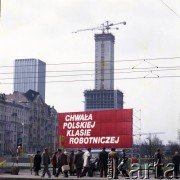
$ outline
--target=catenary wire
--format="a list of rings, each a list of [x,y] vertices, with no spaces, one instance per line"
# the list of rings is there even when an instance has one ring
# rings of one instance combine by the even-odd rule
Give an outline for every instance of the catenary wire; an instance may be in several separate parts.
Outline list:
[[[153,72],[162,71],[168,71],[179,70],[180,66],[157,66],[153,64],[148,62],[148,60],[153,61],[162,60],[179,59],[180,57],[171,57],[169,58],[156,58],[140,59],[122,60],[120,60],[120,62],[125,61],[142,61],[142,62],[137,64],[131,68],[124,68],[114,69],[114,74],[125,73],[141,73],[145,72],[148,73],[148,72],[150,73],[145,75],[147,76],[140,77],[126,78],[120,78],[123,79],[134,79],[145,78],[149,78],[149,74],[154,75],[156,76],[150,78],[160,78],[164,77],[156,74]],[[85,72],[83,71],[90,72],[94,72],[94,68],[93,70],[85,69],[87,70],[78,69],[80,70],[71,70],[51,71],[46,71],[46,73],[56,73],[67,72],[65,73],[74,72]],[[76,74],[64,75],[48,76],[46,75],[47,78],[52,77],[56,77],[80,76],[90,75],[92,76],[96,74],[94,73],[92,74]],[[155,67],[136,67],[143,63],[144,62],[145,62],[153,66]],[[90,81],[88,80],[66,80],[64,81],[57,81],[60,82],[69,82],[86,81]],[[78,63],[60,63],[59,65],[73,64],[88,63],[95,63],[93,62],[80,62]],[[12,78],[6,78],[2,79],[2,77],[0,80],[5,80],[10,79]],[[176,75],[177,76],[164,76],[165,77],[180,77]],[[0,66],[1,67],[15,67],[13,66]],[[3,74],[11,74],[13,73],[9,73],[5,72],[7,73],[0,73]],[[131,70],[128,72],[122,72],[126,70]],[[10,84],[8,83],[4,83],[0,82],[0,84]],[[56,64],[49,64],[52,65],[58,65]],[[115,72],[117,71],[122,71],[120,72]],[[46,83],[48,83],[47,80]],[[107,62],[109,61],[104,61]],[[116,60],[115,62],[117,62]],[[107,68],[106,70],[108,70]],[[42,73],[44,73],[43,71]],[[114,80],[116,80],[115,78]],[[52,82],[54,82],[53,80]],[[137,71],[134,71],[135,70]],[[141,70],[143,71],[140,71]]]
[[[114,72],[114,74],[126,74],[137,73],[141,73],[156,72],[160,72],[169,71],[173,71],[180,70],[180,67],[178,67],[176,68],[161,69],[147,70],[140,70],[142,71],[138,70],[129,71],[121,72]],[[89,74],[85,73],[87,74],[66,74],[60,75],[44,76],[39,76],[39,78],[47,77],[50,78],[62,77],[81,76],[94,76],[95,74],[93,73],[94,74]],[[4,80],[17,79],[22,79],[20,78],[0,78],[0,80]],[[33,76],[31,77],[28,76],[28,79],[34,78]],[[110,74],[112,73],[110,73],[103,73],[107,75]],[[99,75],[102,73],[95,73],[97,74],[95,75]]]
[[[132,59],[126,59],[116,60],[114,61],[115,63],[120,62],[126,62],[141,61],[145,61],[143,62],[147,61],[151,61],[164,60],[180,59],[180,57],[176,56],[178,57],[168,57],[152,58],[148,58]],[[77,62],[61,63],[57,63],[47,64],[45,65],[50,66],[65,65],[73,65],[78,64],[76,65],[83,64],[92,64],[96,63],[93,61],[89,61],[85,62],[87,61],[83,61],[81,62]],[[12,66],[0,66],[0,68],[2,68],[15,67],[14,65]],[[110,61],[104,61],[107,62],[112,62]],[[32,66],[37,66],[35,65],[29,65]],[[25,64],[24,66],[26,66]]]
[[[146,76],[132,77],[116,78],[112,79],[115,80],[136,80],[140,79],[138,80],[143,79],[154,79],[169,78],[179,78],[180,76],[180,75],[175,76],[171,75],[172,76]],[[52,81],[38,82],[41,83],[62,83],[77,82],[87,82],[94,81],[94,79],[88,80],[89,79],[80,80],[82,79],[79,79],[75,80],[66,80]],[[2,84],[6,85],[13,84],[22,84],[20,83],[0,83],[2,86]],[[24,84],[29,83],[27,84],[33,83],[35,82],[24,82]],[[103,79],[106,80],[113,80],[111,79]]]
[[[179,14],[177,14],[172,8],[171,9],[169,5],[162,0],[159,0],[171,11],[179,18],[180,18]]]
[[[136,69],[140,70],[147,69],[151,70],[155,68],[155,69],[159,69],[163,68],[161,69],[172,68],[180,68],[180,66],[160,66],[156,67],[138,67],[134,68],[136,67],[130,68],[122,68],[114,69],[114,71],[119,70],[129,70]],[[89,72],[95,72],[93,71],[95,70],[91,69],[92,70],[86,69],[81,70],[83,69],[78,69],[76,70],[60,70],[54,71],[56,70],[50,71],[46,71],[46,73],[55,73],[60,72],[58,73],[63,72],[68,72],[66,73],[71,72],[84,72],[82,71]],[[5,75],[10,74],[14,74],[11,72],[5,72],[3,73],[4,72],[0,73],[1,74],[7,74]],[[33,73],[31,72],[20,72],[23,73]],[[40,72],[37,73],[44,73],[44,71]],[[107,69],[105,70],[109,70],[111,69]]]

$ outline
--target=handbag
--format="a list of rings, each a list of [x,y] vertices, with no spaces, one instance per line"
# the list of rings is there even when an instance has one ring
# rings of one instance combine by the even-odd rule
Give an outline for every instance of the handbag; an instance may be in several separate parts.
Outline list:
[[[70,169],[69,165],[63,165],[62,168],[62,172],[67,171],[71,170]]]

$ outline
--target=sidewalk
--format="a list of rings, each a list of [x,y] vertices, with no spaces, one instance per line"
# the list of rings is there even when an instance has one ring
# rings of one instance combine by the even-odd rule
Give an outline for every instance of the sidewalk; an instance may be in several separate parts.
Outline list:
[[[75,176],[70,176],[66,178],[60,175],[59,177],[55,177],[53,176],[50,178],[49,179],[47,175],[43,178],[40,177],[42,176],[36,176],[29,174],[23,174],[19,173],[19,175],[4,174],[0,174],[0,180],[33,180],[37,179],[46,180],[54,179],[58,180],[56,179],[65,180],[73,180],[77,179],[84,180],[108,180],[107,178],[93,177],[88,177],[78,178]],[[123,177],[119,177],[119,179],[125,180],[127,179]],[[154,178],[150,178],[150,180],[154,180]]]
[[[63,177],[62,173],[61,175],[60,173],[59,177],[57,177],[52,176],[51,178],[48,178],[47,173],[44,178],[41,178],[42,171],[39,172],[40,176],[35,176],[33,171],[32,173],[32,175],[30,170],[20,170],[18,175],[13,175],[9,173],[0,173],[0,180],[33,180],[38,179],[45,180],[54,179],[58,180],[56,179],[67,180],[73,180],[78,179],[85,180],[89,179],[87,180],[107,180],[107,178],[99,178],[98,176],[94,177],[88,177],[78,178],[75,176],[70,176],[67,178]]]
[[[42,171],[39,172],[40,176],[35,176],[33,171],[32,173],[32,175],[30,170],[20,170],[18,175],[13,175],[9,173],[0,173],[0,180],[33,180],[37,179],[46,180],[54,179],[58,180],[56,179],[65,180],[73,180],[77,179],[84,180],[106,180],[109,178],[100,178],[99,175],[97,175],[93,177],[88,177],[78,178],[75,176],[63,177],[62,174],[57,177],[52,176],[51,178],[48,178],[47,173],[44,178],[41,178]],[[119,179],[125,180],[126,178],[119,176]],[[151,176],[150,180],[154,180],[153,176],[152,178]],[[165,177],[164,179],[166,179]]]

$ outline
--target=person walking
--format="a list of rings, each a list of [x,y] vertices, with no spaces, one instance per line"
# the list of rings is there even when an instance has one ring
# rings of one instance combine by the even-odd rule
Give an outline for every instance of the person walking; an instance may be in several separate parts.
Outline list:
[[[172,163],[174,163],[174,170],[175,178],[179,179],[177,178],[180,178],[178,176],[179,172],[180,160],[180,156],[178,152],[179,151],[176,151],[172,158]]]
[[[79,148],[76,155],[75,153],[74,164],[76,169],[76,173],[78,179],[79,178],[82,176],[83,162],[83,153]]]
[[[111,148],[111,150],[108,155],[109,159],[113,160],[112,161],[112,178],[114,179],[118,179],[118,170],[117,169],[119,157],[117,153],[115,148]]]
[[[75,155],[74,157],[74,152],[72,149],[69,156],[69,161],[70,171],[70,175],[73,176],[74,176],[74,159]]]
[[[43,153],[42,156],[42,162],[44,166],[43,172],[41,177],[44,178],[45,174],[47,173],[49,178],[51,178],[51,174],[49,170],[50,158],[48,150],[48,148],[45,148]]]
[[[88,171],[90,167],[90,160],[92,156],[91,153],[91,148],[88,148],[84,154],[83,155],[83,167],[82,176],[86,176],[86,174]]]
[[[56,175],[57,161],[57,151],[53,153],[51,161],[53,166],[53,175],[55,176]]]
[[[163,177],[163,168],[162,170],[163,163],[163,156],[161,150],[158,148],[154,155],[154,159],[155,171],[155,178],[159,178],[162,179]]]
[[[58,159],[57,162],[58,160],[57,167],[58,167],[55,177],[58,177],[61,172],[62,174],[62,166],[60,160],[62,159],[60,159],[62,152],[62,150],[60,149],[58,149],[57,158]]]
[[[40,151],[37,151],[37,153],[34,157],[34,162],[32,163],[34,163],[33,167],[35,174],[35,176],[39,176],[39,171],[41,168],[41,160],[42,160],[41,156]]]
[[[127,173],[128,165],[128,157],[126,156],[126,152],[124,148],[122,151],[122,153],[120,159],[120,169],[122,172],[122,176],[125,177],[129,177],[129,174]]]
[[[108,162],[108,151],[107,153],[105,146],[99,154],[98,164],[100,169],[100,177],[107,177]]]
[[[61,168],[64,168],[62,167],[64,166],[68,167],[67,166],[69,167],[69,158],[66,151],[65,151],[61,153],[60,160],[60,164]],[[65,170],[62,169],[63,175],[65,176],[63,177],[68,177],[68,171],[71,169],[69,168],[67,169],[63,169]]]

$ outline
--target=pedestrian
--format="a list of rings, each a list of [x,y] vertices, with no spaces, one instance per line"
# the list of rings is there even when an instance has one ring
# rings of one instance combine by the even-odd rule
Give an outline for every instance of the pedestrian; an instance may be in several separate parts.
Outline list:
[[[161,150],[158,148],[154,155],[154,159],[155,173],[155,178],[159,178],[162,179],[163,177],[163,168],[162,170],[163,162],[163,156]]]
[[[51,174],[49,170],[50,158],[48,150],[48,148],[45,148],[43,153],[42,156],[42,162],[44,166],[43,172],[41,177],[44,178],[44,177],[47,172],[49,179],[51,176]]]
[[[125,177],[129,177],[129,174],[127,173],[128,165],[128,157],[126,156],[126,152],[124,148],[122,151],[122,153],[120,159],[120,167],[119,165],[121,172],[122,170],[122,176]]]
[[[36,155],[34,157],[34,162],[32,163],[34,163],[33,167],[35,174],[35,176],[39,176],[39,171],[41,168],[41,160],[42,160],[40,152],[41,151],[37,151]]]
[[[100,169],[100,177],[107,177],[108,162],[108,151],[107,153],[105,146],[99,154],[98,164]]]
[[[69,161],[70,171],[70,175],[73,176],[74,176],[74,152],[72,149],[69,156]]]
[[[82,176],[86,176],[86,174],[88,171],[90,167],[90,160],[92,156],[91,152],[91,148],[88,148],[83,155],[83,167]]]
[[[178,176],[179,172],[180,160],[180,156],[178,152],[179,151],[176,151],[172,158],[172,163],[174,163],[174,174],[176,179],[180,178]]]
[[[75,153],[74,164],[76,169],[76,173],[78,179],[79,178],[82,176],[83,162],[83,153],[79,148],[76,154]]]
[[[98,162],[98,157],[95,157],[95,156],[91,158],[90,161],[90,166],[88,171],[88,175],[89,177],[93,177],[94,173],[97,169],[96,170]]]
[[[62,174],[62,166],[60,161],[61,153],[62,155],[62,150],[60,149],[58,149],[57,157],[58,161],[57,166],[58,167],[55,177],[58,177],[61,172]]]
[[[117,171],[118,162],[119,158],[118,153],[117,153],[115,148],[111,148],[111,150],[108,155],[109,159],[113,160],[112,161],[112,178],[114,179],[118,179],[118,169]]]
[[[60,166],[61,166],[64,177],[68,177],[68,171],[70,170],[69,163],[69,158],[66,151],[65,151],[61,153],[60,158]],[[66,170],[65,168],[66,166]]]
[[[57,151],[53,153],[51,161],[53,166],[53,175],[55,176],[56,175],[57,161],[57,154],[58,152]]]

